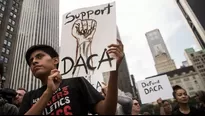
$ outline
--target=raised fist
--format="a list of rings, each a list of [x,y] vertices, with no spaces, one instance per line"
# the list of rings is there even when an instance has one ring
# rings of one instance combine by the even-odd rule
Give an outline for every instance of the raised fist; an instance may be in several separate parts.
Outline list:
[[[75,21],[72,28],[72,36],[76,38],[79,43],[80,44],[86,41],[92,41],[94,35],[96,31],[97,23],[95,20],[91,19],[82,19],[84,20],[79,19]]]

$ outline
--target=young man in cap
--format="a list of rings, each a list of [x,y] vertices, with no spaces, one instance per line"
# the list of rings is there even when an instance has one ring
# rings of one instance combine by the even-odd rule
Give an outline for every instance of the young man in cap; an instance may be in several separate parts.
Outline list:
[[[36,78],[40,79],[43,85],[42,87],[36,90],[31,91],[25,94],[23,101],[20,108],[19,114],[34,115],[81,115],[87,115],[88,113],[104,115],[102,114],[115,114],[116,110],[117,100],[117,92],[118,90],[117,85],[118,75],[117,71],[111,71],[110,76],[108,89],[106,99],[96,90],[94,88],[87,80],[82,77],[79,77],[61,80],[61,76],[59,71],[57,70],[59,62],[59,58],[58,54],[52,47],[45,45],[38,45],[30,47],[26,53],[26,60],[33,74]],[[123,49],[123,45],[119,39],[117,44],[112,44],[108,47],[107,54],[114,54],[117,61],[117,70],[120,63],[124,56]]]

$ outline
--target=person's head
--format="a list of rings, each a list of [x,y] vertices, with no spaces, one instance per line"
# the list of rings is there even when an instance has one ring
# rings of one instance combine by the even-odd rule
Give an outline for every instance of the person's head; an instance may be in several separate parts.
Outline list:
[[[141,109],[138,99],[134,98],[133,99],[132,112],[137,113],[139,113]]]
[[[17,93],[16,92],[14,89],[7,88],[3,88],[1,89],[0,90],[0,97],[1,97],[6,100],[7,100],[8,103],[12,104],[15,97]]]
[[[20,105],[22,102],[24,96],[27,91],[23,88],[18,88],[16,91],[17,94],[14,100],[14,104],[18,106],[20,106]]]
[[[205,103],[205,91],[197,91],[196,94],[196,98],[197,102],[200,102]]]
[[[27,50],[26,55],[26,61],[35,77],[40,78],[41,80],[41,78],[50,74],[51,70],[56,69],[58,68],[59,60],[59,56],[55,49],[50,46],[46,45],[34,45]]]
[[[179,104],[187,104],[189,100],[189,96],[187,94],[186,90],[181,87],[177,85],[173,87],[173,96]]]
[[[162,100],[163,107],[166,114],[170,114],[172,111],[172,107],[169,101],[165,100],[163,102]]]

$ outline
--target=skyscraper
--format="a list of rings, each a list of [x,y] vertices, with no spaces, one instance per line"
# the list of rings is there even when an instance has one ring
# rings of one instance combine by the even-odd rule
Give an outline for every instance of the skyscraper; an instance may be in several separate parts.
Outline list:
[[[146,33],[145,35],[147,39],[150,49],[152,53],[152,54],[155,64],[156,69],[158,74],[174,70],[176,69],[175,63],[174,62],[171,58],[166,46],[160,33],[159,29],[156,29]]]
[[[33,45],[40,44],[45,44],[53,46],[58,52],[59,46],[59,0],[25,0],[23,3],[22,8],[22,12],[20,20],[20,24],[19,28],[18,37],[15,56],[14,58],[13,69],[11,73],[11,79],[7,85],[8,85],[12,88],[16,89],[19,87],[23,87],[29,90],[35,89],[41,86],[41,84],[39,80],[35,79],[32,75],[31,71],[27,65],[25,58],[25,53],[27,49]]]
[[[188,24],[190,28],[195,36],[195,39],[199,45],[202,49],[205,49],[205,9],[204,4],[205,6],[205,0],[176,0],[178,5],[184,16],[187,21]]]
[[[9,80],[9,75],[11,71],[13,62],[13,59],[15,51],[17,39],[17,34],[19,25],[19,21],[21,12],[22,4],[23,0],[0,0],[0,57],[1,55],[0,60],[3,61],[4,65],[4,73],[3,77],[6,82],[10,81]],[[3,87],[3,84],[0,77],[0,87]]]

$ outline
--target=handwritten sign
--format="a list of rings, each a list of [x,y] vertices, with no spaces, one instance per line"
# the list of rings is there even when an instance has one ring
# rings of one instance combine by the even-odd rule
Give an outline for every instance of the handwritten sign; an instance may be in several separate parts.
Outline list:
[[[95,73],[100,73],[109,71],[116,70],[116,60],[112,56],[107,53],[108,45],[116,43],[116,19],[115,2],[112,3],[104,4],[103,5],[86,8],[75,10],[71,12],[66,13],[63,17],[62,32],[61,42],[60,61],[60,65],[59,65],[63,78],[68,78],[81,76],[94,77],[91,75],[95,75]],[[91,81],[91,77],[90,79],[89,81]]]
[[[149,79],[141,80],[143,81],[138,81],[137,84],[139,91],[140,97],[143,104],[147,103],[156,102],[158,98],[167,99],[173,98],[172,93],[173,92],[172,87],[168,79],[167,75],[161,75],[163,76],[154,77]]]

